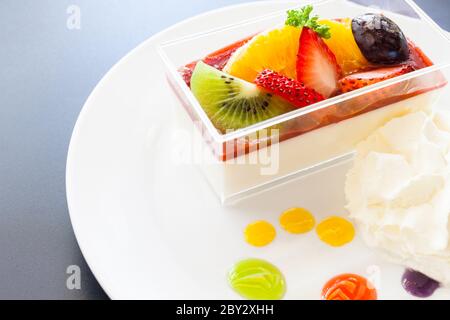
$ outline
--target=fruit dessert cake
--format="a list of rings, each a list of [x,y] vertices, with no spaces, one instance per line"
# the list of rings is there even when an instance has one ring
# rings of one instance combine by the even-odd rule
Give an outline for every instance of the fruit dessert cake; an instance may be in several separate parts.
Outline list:
[[[246,38],[210,54],[200,61],[196,61],[180,68],[179,72],[213,125],[220,134],[226,134],[296,110],[301,109],[340,95],[348,95],[357,90],[433,65],[430,59],[406,36],[395,22],[382,14],[369,13],[351,18],[341,18],[326,20],[312,15],[313,6],[306,6],[298,10],[288,10],[285,25]],[[260,139],[247,137],[228,150],[225,145],[216,155],[223,163],[220,174],[225,194],[232,194],[312,166],[352,150],[357,143],[368,136],[371,132],[391,119],[409,112],[430,107],[429,98],[406,103],[407,99],[443,86],[447,83],[441,74],[430,77],[415,78],[380,87],[368,92],[304,114],[270,128],[277,128],[280,152],[279,167],[275,177],[261,177],[259,166],[227,166],[228,161],[249,152],[251,146],[258,146]],[[219,176],[215,173],[210,176]]]

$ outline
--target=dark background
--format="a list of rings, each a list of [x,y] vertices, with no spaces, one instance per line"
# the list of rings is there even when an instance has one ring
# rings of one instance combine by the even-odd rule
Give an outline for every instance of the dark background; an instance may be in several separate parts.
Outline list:
[[[0,0],[0,277],[0,299],[106,299],[107,297],[89,270],[77,245],[69,219],[65,193],[65,166],[67,150],[72,130],[82,106],[90,92],[106,72],[125,54],[144,40],[174,23],[196,14],[223,6],[246,2],[245,0],[168,0],[161,1],[133,0]],[[415,0],[444,28],[450,31],[450,0]],[[70,32],[66,27],[67,9],[72,4],[81,8],[82,29],[78,32]],[[66,268],[70,265],[78,265],[81,269],[81,290],[67,290],[66,285]]]

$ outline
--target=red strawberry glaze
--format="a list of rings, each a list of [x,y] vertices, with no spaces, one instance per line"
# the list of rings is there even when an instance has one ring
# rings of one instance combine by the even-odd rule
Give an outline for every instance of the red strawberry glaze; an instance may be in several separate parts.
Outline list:
[[[410,40],[408,40],[408,44],[410,49],[410,56],[408,61],[407,64],[409,64],[417,70],[420,69],[433,65],[433,62],[426,56],[422,50],[418,47]]]
[[[220,70],[222,70],[223,69],[233,53],[238,49],[244,45],[254,37],[255,36],[251,36],[218,50],[210,54],[202,61],[209,65],[210,65]]]
[[[225,47],[214,52],[205,57],[202,61],[207,64],[217,69],[222,70],[225,66],[234,52],[245,44],[255,36],[250,36]],[[190,80],[192,76],[193,71],[198,61],[194,61],[180,68],[179,71],[184,80],[189,87],[190,85]]]

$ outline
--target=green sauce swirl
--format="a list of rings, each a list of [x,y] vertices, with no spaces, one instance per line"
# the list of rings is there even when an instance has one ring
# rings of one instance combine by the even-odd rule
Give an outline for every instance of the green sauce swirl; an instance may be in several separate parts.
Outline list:
[[[266,261],[258,259],[246,259],[235,264],[230,271],[228,275],[228,281],[230,285],[238,294],[247,299],[254,300],[277,300],[282,299],[286,291],[286,286],[284,277],[278,268]]]

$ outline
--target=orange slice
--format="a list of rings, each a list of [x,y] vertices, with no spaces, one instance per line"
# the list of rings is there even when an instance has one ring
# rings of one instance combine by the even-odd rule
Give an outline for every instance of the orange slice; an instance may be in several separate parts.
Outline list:
[[[327,45],[335,55],[338,63],[342,69],[345,75],[358,71],[368,66],[368,62],[362,54],[354,38],[351,25],[351,19],[349,18],[337,20],[323,20],[319,23],[327,25],[330,27],[331,39],[323,39]]]
[[[291,79],[296,79],[296,63],[299,44],[299,40],[302,29],[290,26],[285,26],[278,29],[274,29],[260,34],[256,36],[249,42],[234,53],[224,68],[224,72],[228,73],[236,77],[246,80],[253,83],[258,74],[265,69],[269,69],[277,72]]]

